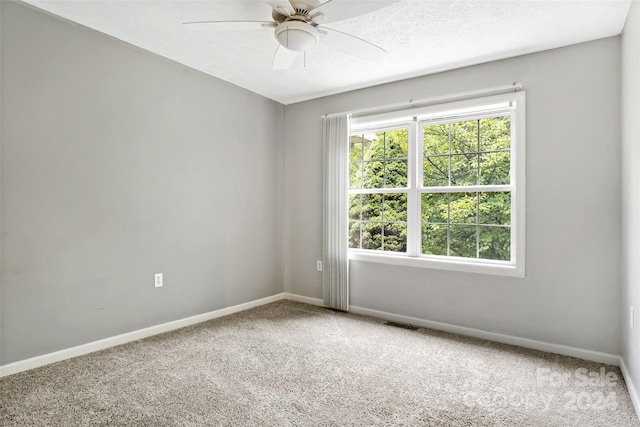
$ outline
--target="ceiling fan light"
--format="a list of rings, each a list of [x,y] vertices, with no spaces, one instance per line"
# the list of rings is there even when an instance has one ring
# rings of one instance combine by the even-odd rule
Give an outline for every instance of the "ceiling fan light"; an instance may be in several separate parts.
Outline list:
[[[278,25],[275,30],[275,36],[279,43],[284,47],[290,50],[299,52],[304,51],[312,47],[318,42],[319,34],[315,27],[304,22],[298,21],[287,21]]]

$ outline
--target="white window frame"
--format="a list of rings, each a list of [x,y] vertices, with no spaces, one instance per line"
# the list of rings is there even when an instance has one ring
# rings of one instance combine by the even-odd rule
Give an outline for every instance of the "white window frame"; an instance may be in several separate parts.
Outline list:
[[[388,113],[352,118],[351,125],[351,133],[387,130],[407,126],[409,138],[408,169],[408,187],[394,191],[365,189],[349,190],[349,194],[381,192],[397,192],[401,190],[408,193],[407,231],[407,253],[399,253],[349,248],[349,260],[476,273],[518,277],[525,276],[525,137],[525,91],[519,91],[510,93],[471,99]],[[416,156],[422,156],[422,138],[418,138],[422,124],[435,124],[509,114],[511,118],[510,183],[506,185],[486,185],[464,186],[463,192],[488,191],[511,191],[511,261],[503,261],[446,256],[423,255],[420,253],[421,235],[420,194],[429,191],[421,188],[423,162],[416,160]],[[433,187],[439,192],[453,192],[461,187]]]

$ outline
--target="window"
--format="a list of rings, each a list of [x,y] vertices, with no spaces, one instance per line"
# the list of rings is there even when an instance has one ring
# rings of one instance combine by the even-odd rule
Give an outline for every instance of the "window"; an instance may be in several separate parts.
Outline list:
[[[349,232],[350,248],[399,252],[407,252],[408,150],[408,130],[404,128],[354,134],[350,136],[350,159]]]
[[[465,271],[520,276],[524,274],[524,92],[508,94],[352,119],[352,131],[349,142],[349,246],[351,259]]]

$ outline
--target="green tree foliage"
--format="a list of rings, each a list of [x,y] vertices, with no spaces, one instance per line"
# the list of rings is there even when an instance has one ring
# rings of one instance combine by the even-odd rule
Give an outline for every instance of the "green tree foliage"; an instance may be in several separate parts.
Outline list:
[[[421,197],[422,249],[424,254],[505,260],[510,260],[510,230],[511,196],[509,192],[467,192],[424,192]],[[473,185],[500,185],[510,183],[510,118],[500,117],[441,124],[423,127],[423,187],[461,187]],[[408,137],[406,128],[371,134],[352,135],[350,142],[350,180],[352,189],[406,188],[408,180]],[[349,205],[350,231],[349,247],[356,248],[402,252],[406,252],[407,193],[396,192],[392,194],[363,194],[351,195]]]
[[[360,189],[406,188],[408,180],[408,134],[406,128],[369,135],[353,135],[350,141],[350,176],[351,188]],[[349,202],[350,228],[350,247],[398,252],[406,252],[407,193],[394,193],[392,194],[370,194],[352,195]]]
[[[509,172],[510,166],[510,121],[508,116],[443,124],[424,127],[423,133],[424,171],[424,186],[436,186],[491,185],[508,184],[510,180]]]
[[[511,196],[509,192],[466,192],[464,193],[426,193],[422,195],[422,250],[424,254],[443,255],[501,260],[510,260],[510,227]]]
[[[422,195],[422,252],[428,254],[506,260],[510,260],[510,228],[511,198],[509,192],[457,192],[453,193],[427,193]],[[508,116],[442,124],[423,127],[424,186],[446,186],[493,185],[510,184],[510,120]]]

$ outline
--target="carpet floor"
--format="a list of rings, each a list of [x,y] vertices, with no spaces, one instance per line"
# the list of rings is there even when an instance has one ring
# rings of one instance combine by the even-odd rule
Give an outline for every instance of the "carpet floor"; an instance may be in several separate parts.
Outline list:
[[[0,426],[519,426],[640,426],[619,369],[612,366],[425,329],[409,330],[387,325],[380,320],[288,301],[281,301],[197,325],[20,373],[0,379]]]

